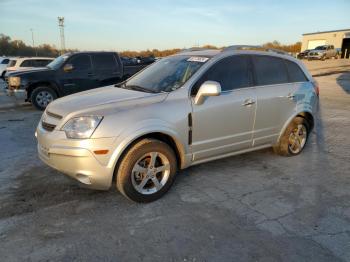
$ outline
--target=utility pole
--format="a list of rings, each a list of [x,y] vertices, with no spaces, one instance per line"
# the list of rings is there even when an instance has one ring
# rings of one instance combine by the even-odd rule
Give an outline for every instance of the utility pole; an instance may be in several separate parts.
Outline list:
[[[65,44],[64,27],[64,17],[58,17],[58,23],[60,31],[61,48],[61,56],[65,51]]]
[[[34,35],[33,31],[34,31],[31,27],[30,31],[31,31],[32,40],[32,44],[33,48],[35,51],[36,56],[38,56],[36,47],[35,46],[34,39]]]

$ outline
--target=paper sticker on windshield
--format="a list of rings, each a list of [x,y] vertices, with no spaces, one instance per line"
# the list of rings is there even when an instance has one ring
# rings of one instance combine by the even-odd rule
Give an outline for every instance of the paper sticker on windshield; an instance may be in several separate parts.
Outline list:
[[[204,57],[191,57],[186,61],[193,62],[197,62],[204,63],[210,58]]]

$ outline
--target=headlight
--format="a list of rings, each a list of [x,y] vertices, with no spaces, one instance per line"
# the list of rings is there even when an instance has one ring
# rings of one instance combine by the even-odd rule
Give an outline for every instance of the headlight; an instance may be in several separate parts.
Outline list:
[[[18,88],[20,86],[21,82],[21,81],[20,77],[9,77],[9,85],[10,87],[14,87]]]
[[[91,136],[102,120],[104,118],[101,116],[81,116],[83,117],[78,117],[70,119],[62,128],[63,131],[65,131],[67,138],[79,139],[83,139],[90,138]]]

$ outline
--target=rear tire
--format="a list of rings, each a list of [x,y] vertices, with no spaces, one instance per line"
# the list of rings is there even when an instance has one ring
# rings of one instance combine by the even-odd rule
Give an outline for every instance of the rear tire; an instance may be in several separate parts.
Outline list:
[[[299,117],[295,117],[292,121],[288,126],[284,132],[277,145],[273,146],[275,153],[284,156],[294,156],[300,154],[304,148],[307,142],[310,130],[310,126],[306,119]]]
[[[31,94],[31,102],[37,109],[42,111],[46,108],[48,104],[57,98],[57,95],[53,89],[49,87],[38,87],[34,89]]]
[[[117,188],[124,196],[133,201],[145,203],[155,201],[164,195],[170,188],[174,182],[177,171],[177,161],[174,152],[170,146],[161,141],[153,139],[143,139],[132,146],[125,154],[120,163],[117,173],[116,184]]]

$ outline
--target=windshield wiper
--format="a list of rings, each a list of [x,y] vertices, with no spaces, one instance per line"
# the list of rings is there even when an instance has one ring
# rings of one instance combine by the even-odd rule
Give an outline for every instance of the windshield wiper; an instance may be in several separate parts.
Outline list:
[[[125,85],[125,84],[119,87],[121,87],[127,89],[138,91],[150,93],[158,93],[158,92],[145,88],[140,86],[134,85]]]
[[[124,87],[126,82],[127,81],[123,81],[123,82],[118,83],[113,86],[117,87]]]

